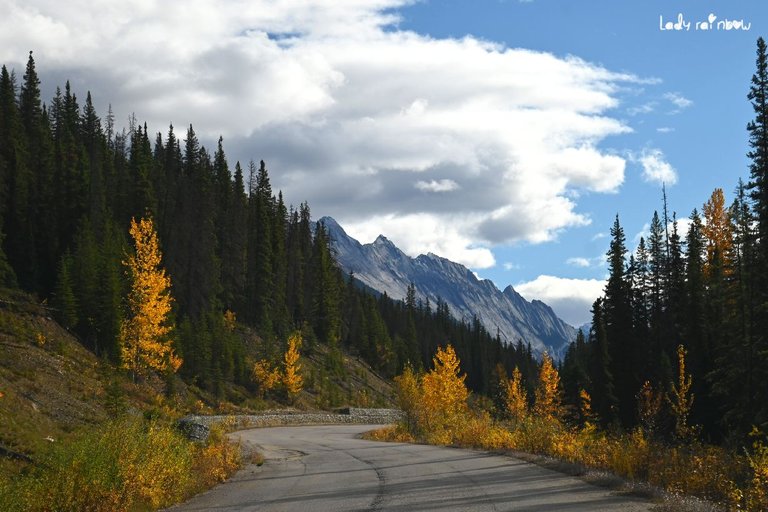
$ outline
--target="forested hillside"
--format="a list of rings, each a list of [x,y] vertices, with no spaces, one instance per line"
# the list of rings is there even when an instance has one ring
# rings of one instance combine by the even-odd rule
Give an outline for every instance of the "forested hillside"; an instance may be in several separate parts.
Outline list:
[[[68,82],[47,104],[42,100],[35,62],[31,53],[22,79],[3,65],[0,86],[0,285],[19,287],[49,302],[61,324],[77,334],[88,349],[118,365],[121,361],[120,330],[127,314],[127,298],[130,286],[124,263],[133,250],[127,234],[131,219],[153,218],[174,301],[169,341],[182,362],[178,373],[187,381],[219,394],[225,381],[254,386],[242,342],[230,327],[233,320],[253,328],[262,340],[260,356],[275,362],[282,356],[289,333],[300,329],[307,351],[316,343],[327,345],[330,359],[340,358],[340,348],[345,345],[385,375],[394,376],[410,361],[416,368],[428,365],[437,345],[452,342],[462,359],[471,389],[488,391],[491,369],[501,360],[509,370],[519,365],[532,380],[536,368],[529,346],[505,346],[486,332],[478,321],[456,322],[444,304],[418,303],[411,297],[375,297],[358,287],[352,277],[341,274],[329,249],[329,240],[322,226],[312,227],[309,204],[288,205],[280,192],[274,194],[265,162],[229,165],[221,137],[214,152],[202,147],[191,125],[179,136],[171,125],[165,133],[154,133],[132,116],[126,128],[119,128],[110,109],[103,121],[96,112],[89,92],[82,106]]]
[[[750,170],[748,182],[738,181],[730,206],[722,189],[715,189],[709,198],[702,198],[702,208],[692,210],[688,231],[682,233],[674,212],[670,216],[665,196],[660,211],[652,213],[648,238],[641,238],[636,249],[630,252],[618,215],[613,225],[607,258],[609,274],[604,296],[593,304],[592,328],[586,340],[582,337],[571,347],[562,369],[566,395],[573,401],[582,387],[591,394],[593,408],[605,425],[617,421],[629,428],[663,409],[653,403],[677,382],[678,346],[687,352],[686,368],[692,378],[690,419],[709,439],[743,439],[755,426],[764,431],[768,426],[768,229],[768,65],[765,42],[761,37],[757,44],[757,60],[748,95],[755,117],[748,125]],[[671,417],[660,418],[660,431],[672,432]]]

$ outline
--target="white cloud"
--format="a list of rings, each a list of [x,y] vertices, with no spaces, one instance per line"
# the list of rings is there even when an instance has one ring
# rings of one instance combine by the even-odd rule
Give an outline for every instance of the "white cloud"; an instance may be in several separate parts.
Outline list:
[[[503,267],[506,271],[517,270],[521,268],[522,267],[518,264],[513,262],[504,262]]]
[[[652,112],[655,110],[656,104],[655,102],[650,102],[637,106],[628,108],[627,112],[630,116],[634,116],[642,114],[647,114]]]
[[[680,218],[677,218],[678,228],[678,234],[683,241],[684,241],[692,222],[689,217],[684,217]],[[673,223],[670,221],[668,229],[671,236],[673,229]]]
[[[660,184],[674,185],[677,181],[677,174],[675,170],[665,159],[663,152],[658,149],[645,149],[636,160],[642,165],[643,171],[643,177],[645,181]]]
[[[562,58],[545,52],[508,48],[475,38],[439,39],[397,29],[397,10],[409,0],[273,1],[235,0],[227,2],[193,0],[178,10],[159,0],[71,0],[0,0],[0,61],[12,65],[21,75],[29,47],[34,49],[39,71],[49,90],[70,77],[80,97],[89,88],[102,115],[111,102],[119,123],[133,112],[153,130],[165,132],[172,121],[179,128],[191,123],[208,147],[222,134],[229,159],[265,159],[272,174],[273,188],[281,188],[290,202],[308,201],[316,215],[332,215],[346,226],[356,225],[360,232],[385,233],[411,254],[432,251],[478,269],[494,264],[490,246],[504,243],[549,241],[566,228],[589,224],[589,217],[577,209],[578,190],[613,193],[623,184],[626,160],[603,148],[612,136],[632,130],[614,116],[623,86],[644,81],[573,57]]]
[[[663,95],[664,99],[665,99],[674,105],[677,109],[675,112],[689,107],[693,105],[693,101],[683,96],[677,92],[668,92]]]
[[[675,131],[675,129],[671,127],[658,127],[656,130],[657,132],[662,133],[671,133]]]
[[[641,237],[647,241],[650,235],[650,223],[645,223],[639,232],[634,235],[633,240],[633,244],[636,248],[639,244]],[[633,252],[636,249],[632,249]]]
[[[650,223],[645,223],[640,231],[634,235],[632,241],[634,245],[628,249],[633,253],[636,251],[641,238],[644,238],[647,248],[648,241],[650,237]],[[677,217],[678,229],[678,234],[683,242],[692,222],[688,217]],[[673,227],[674,221],[669,217],[666,234],[667,232],[671,236],[673,232]]]
[[[457,216],[447,220],[442,217],[423,213],[403,216],[387,215],[360,222],[344,223],[344,230],[361,243],[370,242],[382,233],[404,252],[411,255],[424,254],[431,252],[462,264],[472,269],[483,269],[493,267],[496,263],[494,256],[489,248],[474,246],[473,242],[460,234],[467,228],[462,224],[469,222]]]
[[[528,300],[541,300],[550,306],[558,316],[573,326],[579,326],[590,321],[591,317],[590,311],[595,299],[603,295],[604,281],[595,279],[579,279],[565,278],[547,275],[540,275],[535,280],[513,286],[516,290]]]
[[[565,262],[569,265],[580,268],[593,268],[603,266],[606,262],[606,257],[603,255],[591,258],[579,257],[568,258]]]
[[[590,266],[590,260],[586,258],[580,257],[569,258],[566,262],[568,264],[576,267],[587,268]]]
[[[416,188],[423,191],[436,192],[450,192],[458,189],[459,185],[455,181],[448,179],[441,179],[443,180],[418,181],[415,185]]]

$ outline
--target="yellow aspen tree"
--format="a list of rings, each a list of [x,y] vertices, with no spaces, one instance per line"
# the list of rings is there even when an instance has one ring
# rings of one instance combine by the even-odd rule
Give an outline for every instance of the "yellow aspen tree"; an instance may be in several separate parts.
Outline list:
[[[562,414],[562,404],[559,373],[553,364],[551,357],[545,352],[542,357],[542,362],[539,374],[539,381],[535,393],[535,397],[534,412],[537,416],[551,420],[560,418]]]
[[[467,400],[469,393],[464,383],[467,374],[459,375],[460,369],[460,361],[450,343],[444,350],[439,346],[433,360],[434,368],[422,378],[422,398],[425,408],[426,429],[452,429],[467,411]]]
[[[730,258],[733,235],[729,210],[725,205],[724,194],[722,188],[716,188],[710,198],[703,206],[704,223],[701,230],[706,240],[706,259],[704,269],[705,275],[710,275],[711,269],[717,256],[724,272],[727,276],[731,268]]]
[[[650,435],[654,434],[656,430],[662,403],[662,394],[655,391],[649,381],[645,381],[640,391],[637,396],[638,402],[638,411],[640,423],[645,432]]]
[[[301,333],[295,332],[288,338],[288,346],[284,356],[284,370],[282,382],[290,400],[293,401],[298,394],[302,390],[303,384],[303,379],[300,373],[301,366],[299,363],[300,354],[298,353],[302,343]]]
[[[694,399],[694,395],[691,391],[692,383],[692,377],[688,374],[686,374],[685,359],[687,352],[683,346],[679,345],[677,349],[678,359],[678,382],[673,384],[668,396],[667,400],[672,410],[675,420],[675,433],[678,439],[685,441],[690,440],[694,432],[688,422]]]
[[[398,405],[405,415],[407,428],[410,433],[414,435],[418,435],[419,423],[421,404],[421,392],[419,386],[419,380],[411,365],[407,364],[404,369],[402,374],[394,378],[396,396]]]
[[[275,388],[282,378],[278,368],[273,368],[271,364],[266,360],[259,360],[254,365],[252,371],[252,379],[258,386],[259,390],[259,394],[263,397],[265,393]]]
[[[511,419],[516,420],[522,420],[528,413],[527,393],[523,385],[521,373],[518,367],[515,367],[512,373],[512,378],[508,380],[506,394],[506,410]]]
[[[579,392],[579,403],[580,415],[581,419],[585,426],[596,423],[597,418],[592,408],[591,401],[591,397],[587,391],[582,388]]]
[[[229,310],[226,310],[223,315],[224,324],[226,328],[230,333],[235,331],[237,321],[235,313]]]
[[[129,232],[134,241],[135,251],[123,264],[128,268],[131,286],[128,298],[129,315],[123,322],[120,329],[120,342],[122,366],[130,371],[134,376],[152,370],[163,372],[176,372],[183,362],[174,353],[169,336],[173,329],[169,321],[172,299],[170,292],[171,280],[161,265],[162,256],[159,246],[157,235],[151,218],[142,218],[139,222],[132,218]]]

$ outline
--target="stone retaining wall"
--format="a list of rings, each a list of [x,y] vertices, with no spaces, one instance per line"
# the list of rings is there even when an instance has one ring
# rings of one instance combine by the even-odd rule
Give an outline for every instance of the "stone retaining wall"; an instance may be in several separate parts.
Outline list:
[[[240,430],[250,428],[297,425],[352,424],[392,424],[403,418],[403,412],[397,409],[377,409],[345,408],[336,413],[307,413],[295,411],[272,411],[250,415],[216,415],[208,416],[192,415],[184,417],[178,422],[181,430],[191,439],[203,441],[207,438],[210,427],[215,424],[223,424],[227,430]]]

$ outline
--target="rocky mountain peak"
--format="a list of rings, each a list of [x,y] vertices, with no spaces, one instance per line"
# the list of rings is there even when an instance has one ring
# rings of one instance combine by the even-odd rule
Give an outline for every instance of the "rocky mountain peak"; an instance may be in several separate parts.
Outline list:
[[[490,333],[500,332],[503,341],[514,344],[519,340],[530,343],[537,352],[547,351],[556,356],[562,355],[569,343],[575,339],[576,330],[557,317],[550,307],[539,301],[528,302],[509,285],[501,292],[490,280],[479,280],[471,270],[460,264],[431,253],[412,258],[405,254],[383,235],[379,235],[372,244],[362,244],[350,237],[336,221],[329,217],[324,217],[321,221],[329,231],[333,248],[339,263],[345,272],[354,272],[355,277],[370,288],[396,299],[405,297],[408,286],[413,283],[415,287],[417,298],[435,303],[439,298],[447,304],[454,317],[468,319],[476,315]]]

